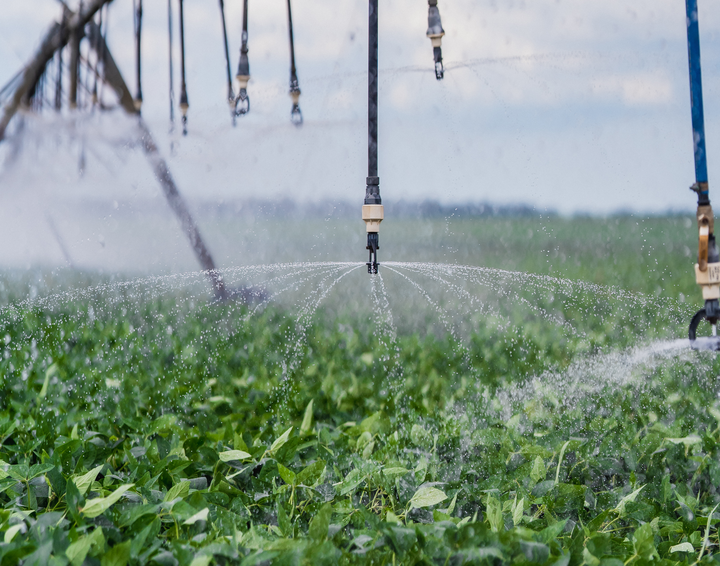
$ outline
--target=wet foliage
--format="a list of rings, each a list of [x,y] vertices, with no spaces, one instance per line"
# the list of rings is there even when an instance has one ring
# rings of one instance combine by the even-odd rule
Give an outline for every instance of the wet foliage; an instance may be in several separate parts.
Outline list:
[[[628,313],[641,314],[647,340],[674,336],[690,309],[677,305],[652,313],[637,299],[599,300],[594,292],[575,300],[538,298],[538,304],[568,320],[584,319],[583,333],[567,334],[541,316],[504,326],[501,333],[476,313],[466,334],[398,331],[391,339],[372,316],[359,317],[330,304],[313,315],[298,334],[296,313],[277,303],[255,313],[252,306],[216,304],[178,288],[171,292],[134,294],[122,289],[19,304],[3,311],[0,393],[0,564],[74,565],[345,564],[516,564],[601,566],[714,563],[720,547],[720,404],[714,355],[679,352],[658,362],[615,361],[610,350],[636,347],[625,324]]]

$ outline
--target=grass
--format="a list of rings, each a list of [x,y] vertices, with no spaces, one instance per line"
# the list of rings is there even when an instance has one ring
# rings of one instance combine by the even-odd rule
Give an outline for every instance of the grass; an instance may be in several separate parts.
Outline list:
[[[502,219],[432,223],[437,239],[408,220],[390,229],[387,247],[427,243],[431,260],[450,256],[460,264],[479,264],[614,285],[623,291],[487,273],[479,284],[457,271],[433,271],[434,276],[399,267],[437,303],[447,320],[389,266],[381,268],[387,297],[358,270],[330,289],[315,314],[310,307],[321,295],[311,292],[327,270],[262,307],[209,303],[198,276],[110,285],[94,274],[73,274],[70,286],[85,285],[87,290],[42,298],[64,278],[43,273],[46,283],[7,274],[2,290],[8,304],[2,314],[0,376],[0,564],[146,564],[194,566],[213,564],[538,564],[603,566],[714,563],[719,546],[720,418],[715,356],[680,353],[659,361],[613,363],[618,353],[658,340],[682,336],[693,307],[680,296],[693,297],[684,218],[624,219],[531,220]],[[230,282],[259,282],[276,276],[242,269],[227,275]],[[27,303],[19,300],[31,285],[41,297]],[[389,332],[385,297],[398,332]],[[276,279],[267,288],[274,292],[285,284]]]

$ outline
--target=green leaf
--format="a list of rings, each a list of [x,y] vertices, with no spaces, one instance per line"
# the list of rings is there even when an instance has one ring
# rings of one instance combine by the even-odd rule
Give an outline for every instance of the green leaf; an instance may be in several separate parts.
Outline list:
[[[295,485],[296,479],[296,474],[281,464],[277,462],[278,471],[280,476],[286,484],[291,485]]]
[[[389,467],[382,470],[383,475],[390,478],[396,476],[402,476],[410,472],[405,467]]]
[[[318,541],[324,540],[328,534],[328,530],[332,513],[332,507],[331,503],[325,503],[316,514],[311,521],[309,527],[309,535],[313,540]]]
[[[457,492],[453,497],[449,506],[445,509],[438,510],[441,512],[447,515],[451,515],[454,511],[457,498]]]
[[[98,527],[92,533],[80,537],[66,549],[65,553],[70,562],[74,566],[81,566],[92,547],[94,547],[101,553],[105,545],[105,540],[102,528]]]
[[[433,487],[425,487],[417,490],[410,500],[409,505],[412,508],[423,508],[435,505],[447,499],[447,495],[442,491]]]
[[[683,552],[694,552],[694,546],[688,542],[684,542],[670,547],[670,553]]]
[[[640,491],[646,486],[644,485],[639,488],[633,492],[622,498],[621,500],[615,508],[614,511],[620,515],[624,515],[625,511],[625,507],[627,503],[635,501]]]
[[[194,557],[189,566],[209,566],[214,556],[205,554],[201,555],[199,554]]]
[[[85,474],[80,476],[74,475],[72,478],[77,488],[81,495],[86,495],[92,484],[96,479],[98,475],[105,465],[103,464],[94,468]]]
[[[25,532],[27,528],[24,523],[19,523],[8,528],[4,534],[4,543],[9,544],[13,539],[18,532]]]
[[[182,499],[188,495],[190,487],[190,482],[186,480],[182,480],[174,485],[167,493],[164,498],[164,502],[170,502],[175,500],[179,498]]]
[[[348,473],[344,480],[340,485],[340,495],[343,496],[355,491],[356,488],[364,481],[366,477],[359,468],[355,468]]]
[[[131,557],[131,541],[126,541],[116,545],[107,552],[106,552],[101,561],[101,566],[126,566]]]
[[[414,424],[411,429],[410,437],[412,442],[417,446],[421,447],[428,448],[432,446],[432,438],[429,432],[424,429],[423,427],[418,424]]]
[[[39,394],[39,398],[42,399],[46,396],[48,388],[50,378],[56,374],[58,370],[57,364],[53,363],[53,364],[49,366],[45,373],[45,378],[41,390]]]
[[[241,450],[232,450],[228,451],[225,451],[218,454],[219,457],[222,462],[226,462],[243,460],[252,458],[251,454]]]
[[[312,486],[318,481],[319,481],[326,467],[326,461],[319,459],[305,468],[297,474],[297,484],[301,485]]]
[[[487,507],[486,514],[487,520],[490,525],[493,532],[500,532],[504,530],[504,525],[502,509],[502,505],[496,498],[489,494],[487,501]]]
[[[293,429],[292,425],[289,429],[288,429],[279,437],[273,442],[268,452],[273,453],[279,449],[288,441],[290,434]]]
[[[674,444],[683,444],[687,448],[695,444],[701,444],[702,440],[700,436],[696,435],[691,435],[681,438],[666,438],[666,440]]]
[[[153,433],[165,432],[169,431],[172,427],[177,421],[177,416],[173,414],[165,414],[160,417],[151,423],[147,436],[151,436]]]
[[[209,512],[209,508],[206,507],[200,511],[193,515],[183,522],[183,525],[190,525],[194,524],[199,521],[207,521],[208,516]]]
[[[651,526],[649,523],[645,523],[636,530],[633,536],[633,547],[636,555],[644,560],[650,560],[657,555],[657,551],[654,545],[654,534]]]
[[[515,527],[520,524],[523,517],[524,511],[524,497],[519,502],[516,500],[513,505],[512,512],[513,523]]]
[[[87,501],[81,511],[86,517],[91,518],[97,517],[107,510],[122,497],[124,493],[134,487],[134,484],[125,484],[116,489],[113,493],[106,497],[95,498]]]
[[[534,484],[546,478],[547,472],[545,464],[543,459],[538,455],[534,461],[530,476]]]
[[[300,435],[304,436],[310,433],[312,429],[313,419],[313,400],[311,399],[306,408],[303,419],[300,429]]]

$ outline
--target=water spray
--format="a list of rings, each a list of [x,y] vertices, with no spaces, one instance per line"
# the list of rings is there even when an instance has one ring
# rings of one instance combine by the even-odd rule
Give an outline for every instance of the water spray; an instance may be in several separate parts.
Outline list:
[[[444,69],[442,59],[442,38],[445,34],[442,26],[440,14],[437,5],[437,0],[428,0],[429,7],[428,16],[428,29],[426,33],[427,37],[431,40],[433,49],[436,79],[441,81],[444,76]]]
[[[379,226],[384,217],[384,211],[380,195],[378,169],[378,144],[377,140],[378,130],[378,0],[369,0],[369,55],[368,78],[368,176],[366,182],[366,193],[362,210],[362,218],[366,224],[367,240],[366,248],[369,252],[369,259],[367,263],[368,273],[377,275],[379,265],[377,259],[377,251],[379,247]]]
[[[701,60],[697,0],[686,0],[689,67],[696,181],[691,188],[698,196],[697,217],[699,235],[698,254],[698,262],[695,266],[696,283],[701,287],[705,304],[704,308],[697,312],[690,323],[689,338],[694,349],[711,349],[720,351],[720,340],[716,335],[716,327],[720,314],[720,255],[717,248],[714,233],[714,217],[709,195],[702,87]],[[701,345],[696,336],[698,325],[705,319],[713,326],[712,338],[704,339]]]

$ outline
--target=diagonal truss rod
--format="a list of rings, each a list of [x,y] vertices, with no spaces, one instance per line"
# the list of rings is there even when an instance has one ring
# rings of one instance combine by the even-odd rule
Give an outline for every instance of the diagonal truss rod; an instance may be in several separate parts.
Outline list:
[[[227,296],[224,281],[218,270],[184,199],[178,190],[167,163],[161,155],[146,124],[137,112],[134,100],[121,73],[110,52],[99,27],[92,19],[99,9],[113,0],[89,0],[77,14],[65,9],[61,23],[57,22],[51,26],[32,60],[27,64],[12,96],[3,108],[0,120],[0,142],[4,139],[7,126],[20,108],[27,108],[38,82],[56,51],[63,49],[74,35],[80,35],[87,27],[87,36],[93,49],[102,63],[104,81],[111,86],[116,93],[122,108],[137,120],[138,140],[161,186],[167,202],[179,221],[192,247],[198,261],[210,280],[216,296],[222,300]]]

